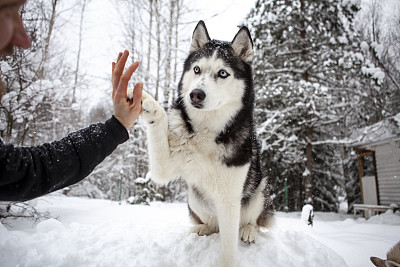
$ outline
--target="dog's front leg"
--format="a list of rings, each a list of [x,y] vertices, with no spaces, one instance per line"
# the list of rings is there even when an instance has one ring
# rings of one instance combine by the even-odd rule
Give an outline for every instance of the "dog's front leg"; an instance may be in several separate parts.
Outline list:
[[[240,200],[233,200],[235,201],[224,202],[217,204],[217,210],[218,222],[220,231],[221,247],[221,266],[228,267],[237,266],[238,237],[239,233],[240,211]]]
[[[147,127],[148,147],[150,164],[151,176],[154,181],[161,184],[165,184],[175,178],[174,168],[172,168],[170,151],[168,139],[168,120],[167,115],[163,108],[154,100],[152,96],[143,91],[142,104],[143,109],[142,116],[143,120],[147,123]]]

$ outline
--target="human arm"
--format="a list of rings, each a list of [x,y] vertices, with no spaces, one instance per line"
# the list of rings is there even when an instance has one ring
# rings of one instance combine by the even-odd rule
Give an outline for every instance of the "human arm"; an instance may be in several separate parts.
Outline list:
[[[0,201],[24,201],[52,192],[80,181],[92,172],[92,170],[120,144],[126,141],[129,137],[127,130],[133,125],[141,111],[142,83],[137,83],[133,92],[133,97],[132,101],[127,101],[127,90],[128,82],[140,63],[136,62],[123,72],[129,52],[119,53],[117,62],[112,64],[112,76],[114,116],[105,123],[95,124],[71,134],[59,141],[35,147],[16,147],[10,144],[5,144],[0,140]]]
[[[25,201],[51,192],[76,183],[80,181],[93,171],[93,169],[120,144],[126,141],[129,137],[125,127],[114,117],[103,123],[94,124],[86,128],[70,134],[66,137],[59,141],[34,147],[16,147],[10,144],[5,144],[0,140],[0,200],[5,201]]]

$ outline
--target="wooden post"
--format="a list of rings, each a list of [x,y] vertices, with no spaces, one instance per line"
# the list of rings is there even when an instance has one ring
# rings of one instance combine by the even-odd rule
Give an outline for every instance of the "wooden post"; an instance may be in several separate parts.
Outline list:
[[[360,184],[361,196],[361,200],[362,204],[364,204],[363,189],[362,183],[363,171],[363,157],[360,150],[356,149],[358,161],[358,169]]]
[[[376,187],[377,204],[378,205],[380,205],[380,197],[379,190],[378,177],[376,163],[375,151],[372,151],[373,164],[374,170],[375,181]]]

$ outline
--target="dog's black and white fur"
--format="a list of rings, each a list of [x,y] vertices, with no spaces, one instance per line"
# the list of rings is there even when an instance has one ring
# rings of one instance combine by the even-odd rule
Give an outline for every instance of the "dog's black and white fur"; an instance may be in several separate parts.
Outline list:
[[[204,22],[200,21],[194,31],[189,55],[184,64],[184,71],[178,87],[179,95],[168,115],[158,103],[147,93],[143,93],[143,110],[142,117],[148,125],[147,133],[151,175],[155,182],[163,184],[175,179],[183,178],[187,183],[189,188],[188,199],[189,213],[195,225],[190,232],[205,235],[220,232],[222,266],[236,266],[237,241],[238,235],[245,242],[255,242],[259,227],[267,227],[271,225],[274,211],[266,180],[261,174],[260,149],[253,124],[254,94],[251,63],[253,56],[253,45],[248,28],[242,27],[230,43],[210,39]]]

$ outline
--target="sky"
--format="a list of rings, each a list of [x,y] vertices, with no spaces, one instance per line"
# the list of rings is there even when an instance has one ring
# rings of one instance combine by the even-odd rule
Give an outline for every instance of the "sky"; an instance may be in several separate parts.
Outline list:
[[[249,0],[245,1],[241,0],[219,1],[211,0],[204,0],[202,1],[193,1],[199,10],[198,14],[196,15],[194,20],[196,21],[201,19],[205,21],[207,28],[211,38],[216,39],[222,40],[231,41],[237,32],[238,30],[238,26],[244,19],[248,15],[250,11],[255,5],[255,0]]]

